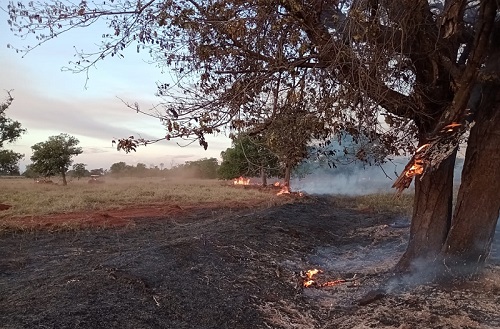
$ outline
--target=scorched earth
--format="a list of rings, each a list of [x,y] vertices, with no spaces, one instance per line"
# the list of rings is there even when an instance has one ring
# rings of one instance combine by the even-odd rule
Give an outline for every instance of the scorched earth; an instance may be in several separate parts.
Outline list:
[[[339,206],[333,197],[308,197],[297,200],[292,196],[289,203],[270,208],[247,204],[236,207],[208,205],[185,209],[177,205],[164,205],[162,212],[152,213],[129,210],[128,218],[116,213],[87,214],[82,230],[52,230],[48,219],[45,228],[19,231],[5,230],[0,236],[0,328],[402,328],[500,328],[500,260],[497,241],[483,276],[464,282],[450,282],[442,286],[430,284],[417,285],[419,274],[397,282],[393,281],[390,270],[404,250],[408,234],[407,219],[391,213],[377,213],[367,210],[362,211]],[[309,288],[303,285],[309,278],[306,271],[318,269]],[[100,220],[109,224],[104,227],[94,227]]]

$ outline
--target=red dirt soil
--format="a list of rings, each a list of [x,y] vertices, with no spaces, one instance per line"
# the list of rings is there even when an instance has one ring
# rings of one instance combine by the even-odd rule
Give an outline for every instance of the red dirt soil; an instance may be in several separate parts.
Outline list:
[[[11,208],[11,206],[9,205],[4,204],[0,204],[0,211],[7,210]]]
[[[159,203],[147,204],[141,206],[133,205],[127,206],[119,209],[103,210],[95,210],[34,216],[16,216],[2,219],[2,223],[4,227],[10,227],[20,229],[52,229],[63,228],[120,227],[134,225],[138,222],[145,221],[153,221],[157,219],[161,219],[196,213],[203,211],[220,209],[231,210],[241,210],[259,207],[261,202],[253,201],[245,202],[229,202],[223,203],[217,202],[180,205],[174,202],[170,203],[166,202]],[[12,206],[0,204],[0,210],[7,210]]]

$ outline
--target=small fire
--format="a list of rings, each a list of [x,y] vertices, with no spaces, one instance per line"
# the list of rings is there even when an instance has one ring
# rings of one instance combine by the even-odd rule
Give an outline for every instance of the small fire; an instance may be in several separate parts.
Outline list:
[[[416,153],[418,153],[422,151],[430,146],[430,144],[425,144],[421,146],[416,150],[415,154]]]
[[[330,281],[326,282],[321,285],[321,287],[330,287],[338,285],[342,283],[348,282],[346,280],[342,279],[337,279],[339,280]]]
[[[250,180],[249,178],[245,178],[241,176],[238,178],[233,180],[233,184],[236,185],[248,185],[250,184]]]
[[[273,185],[276,187],[280,187],[281,185],[279,181],[275,182]]]
[[[305,273],[307,281],[306,279],[303,284],[304,286],[305,287],[309,287],[316,283],[315,282],[313,279],[313,276],[319,273],[321,273],[323,272],[317,269],[312,269],[310,270],[309,270]]]
[[[442,131],[451,132],[455,131],[454,130],[454,128],[459,127],[462,125],[454,122],[450,124],[444,127],[443,127]]]
[[[305,271],[303,286],[307,288],[308,287],[314,286],[321,287],[330,287],[334,286],[351,281],[355,279],[355,275],[351,280],[340,279],[332,281],[325,282],[323,283],[319,283],[314,280],[314,276],[317,274],[323,273],[324,272],[318,269],[311,269],[306,272]]]
[[[408,177],[413,177],[413,176],[422,174],[424,170],[423,163],[423,161],[419,159],[416,159],[413,165],[406,171],[405,176]]]
[[[289,187],[287,185],[283,185],[281,189],[276,195],[290,194],[291,193]]]

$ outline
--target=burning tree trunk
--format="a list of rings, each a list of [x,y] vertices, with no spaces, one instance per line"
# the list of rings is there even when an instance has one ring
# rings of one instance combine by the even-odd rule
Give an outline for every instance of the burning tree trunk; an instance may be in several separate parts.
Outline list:
[[[444,111],[444,115],[436,122],[438,126],[448,123],[444,134],[437,133],[434,137],[433,145],[428,147],[424,156],[419,158],[426,166],[431,164],[431,168],[419,182],[417,177],[415,203],[409,247],[397,266],[399,270],[409,270],[414,261],[422,260],[435,263],[429,265],[440,274],[446,274],[440,266],[443,263],[451,275],[462,275],[474,272],[482,266],[489,252],[500,210],[500,199],[498,195],[500,188],[500,97],[499,89],[500,57],[500,22],[494,23],[497,10],[495,2],[483,1],[481,5],[481,13],[473,52],[468,61],[469,65],[462,76],[459,88],[455,92],[450,112]],[[456,207],[451,222],[451,197],[453,185],[453,165],[456,154],[456,150],[445,160],[439,164],[440,153],[449,154],[456,147],[459,135],[453,136],[455,127],[463,127],[471,118],[466,115],[465,108],[470,111],[475,123],[470,132],[460,188]],[[484,66],[477,65],[483,55],[486,61]],[[480,97],[475,97],[473,90],[480,91]],[[400,182],[404,186],[405,179],[402,175]],[[476,76],[482,75],[476,81]],[[450,126],[449,120],[454,121]]]
[[[500,94],[498,90],[498,84],[483,88],[483,99],[475,126],[471,129],[458,197],[451,228],[443,250],[443,255],[446,266],[452,269],[452,274],[467,274],[475,271],[482,266],[489,252],[500,210],[500,165]]]
[[[409,244],[405,253],[397,265],[398,271],[406,271],[411,269],[412,262],[416,260],[424,260],[431,261],[439,254],[447,235],[450,226],[452,210],[453,186],[453,176],[455,156],[450,156],[438,169],[425,175],[421,180],[417,178],[415,182],[415,194]]]

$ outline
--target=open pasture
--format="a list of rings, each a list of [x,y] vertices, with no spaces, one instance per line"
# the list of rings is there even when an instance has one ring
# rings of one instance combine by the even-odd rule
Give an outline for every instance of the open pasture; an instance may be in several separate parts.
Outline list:
[[[30,179],[18,178],[0,179],[0,204],[8,206],[8,209],[0,211],[0,219],[3,227],[17,225],[13,218],[55,217],[65,215],[64,224],[68,226],[68,219],[109,211],[122,217],[157,217],[163,214],[159,209],[165,210],[165,207],[187,209],[212,207],[225,208],[268,207],[284,203],[297,196],[276,195],[276,187],[262,188],[256,185],[248,186],[234,186],[231,181],[184,179],[139,178],[110,178],[102,179],[100,184],[89,184],[89,179],[73,180],[65,187],[56,181],[52,184],[37,183]],[[353,197],[349,196],[335,196],[334,201],[336,206],[370,212],[384,212],[389,211],[394,213],[411,214],[411,195],[404,195],[398,198],[392,193],[387,194],[374,194]],[[315,197],[307,195],[303,198]]]
[[[140,217],[136,210],[140,208],[149,211],[143,215],[152,217],[154,211],[158,206],[184,208],[217,206],[218,207],[244,207],[248,204],[270,206],[283,202],[286,198],[276,196],[274,190],[234,186],[229,182],[213,180],[175,180],[147,178],[140,179],[124,178],[120,179],[108,178],[101,184],[89,184],[87,179],[73,180],[66,187],[59,184],[41,184],[29,179],[17,178],[15,179],[0,179],[0,203],[11,207],[0,212],[0,218],[3,227],[9,222],[8,226],[16,225],[11,218],[48,216],[55,217],[63,215],[76,217],[104,211],[111,211],[134,214]]]

